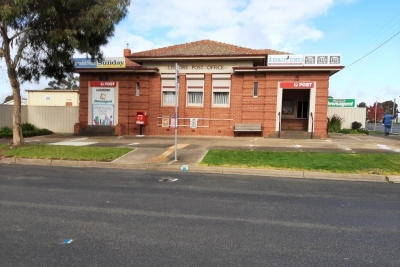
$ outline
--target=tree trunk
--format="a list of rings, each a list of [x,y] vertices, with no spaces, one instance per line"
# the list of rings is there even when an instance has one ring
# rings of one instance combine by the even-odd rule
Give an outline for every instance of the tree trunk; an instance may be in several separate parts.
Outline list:
[[[21,97],[19,84],[17,81],[17,86],[12,85],[13,94],[14,98],[13,115],[13,145],[21,145],[25,143],[23,138],[22,129],[21,108]]]

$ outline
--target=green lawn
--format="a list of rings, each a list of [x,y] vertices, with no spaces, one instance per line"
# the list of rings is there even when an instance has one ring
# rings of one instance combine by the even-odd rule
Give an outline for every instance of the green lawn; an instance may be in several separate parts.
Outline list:
[[[210,150],[199,165],[208,166],[227,166],[236,167],[259,168],[294,170],[301,170],[342,173],[400,175],[400,154],[388,153],[339,153],[317,152],[282,152],[260,151],[226,150]],[[39,144],[41,145],[26,145],[18,147],[10,147],[10,145],[0,145],[0,156],[21,158],[42,159],[76,160],[85,161],[111,161],[131,151],[131,148],[87,147],[48,145]]]
[[[200,164],[208,166],[229,166],[240,167],[263,168],[274,169],[297,170],[303,170],[329,172],[339,173],[382,174],[400,174],[400,154],[366,153],[359,154],[351,153],[304,152],[280,152],[258,151],[228,150],[210,150]]]
[[[40,145],[26,145],[18,147],[7,148],[7,146],[0,147],[0,157],[2,155],[7,157],[28,158],[33,159],[53,159],[66,160],[99,161],[111,161],[133,150],[132,148],[118,148],[96,147],[91,147],[69,146],[47,145],[38,144]]]

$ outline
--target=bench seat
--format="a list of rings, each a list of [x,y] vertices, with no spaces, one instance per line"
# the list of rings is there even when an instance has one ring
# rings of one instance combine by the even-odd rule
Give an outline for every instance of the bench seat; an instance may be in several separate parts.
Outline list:
[[[234,126],[234,132],[262,132],[262,124],[260,123],[236,123]]]

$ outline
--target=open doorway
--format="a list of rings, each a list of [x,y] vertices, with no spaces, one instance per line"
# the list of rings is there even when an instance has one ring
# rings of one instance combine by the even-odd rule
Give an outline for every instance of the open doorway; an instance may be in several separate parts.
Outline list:
[[[310,105],[309,101],[310,97],[310,89],[283,89],[282,93],[281,130],[284,131],[308,131]]]

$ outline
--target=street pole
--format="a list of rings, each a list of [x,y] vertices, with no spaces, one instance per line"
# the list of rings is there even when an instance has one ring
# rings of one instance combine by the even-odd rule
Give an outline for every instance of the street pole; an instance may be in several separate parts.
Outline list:
[[[374,131],[376,131],[376,121],[377,117],[376,119],[377,115],[377,101],[375,101],[375,112],[374,127]]]
[[[392,115],[394,118],[395,112],[396,98],[394,98],[393,107],[393,113]],[[393,133],[393,123],[394,123],[392,119],[391,124],[391,128],[390,132]]]
[[[178,99],[179,89],[179,66],[176,62],[175,67],[175,115],[174,113],[175,117],[175,161],[177,161],[178,157],[177,153],[178,147],[178,105],[179,97]]]

